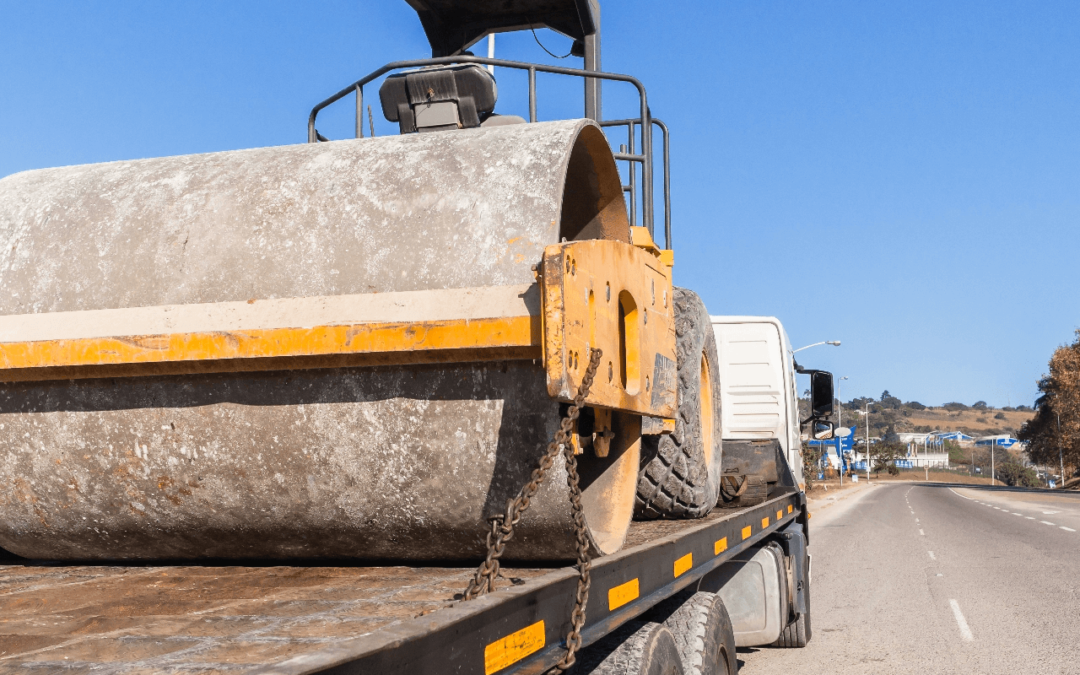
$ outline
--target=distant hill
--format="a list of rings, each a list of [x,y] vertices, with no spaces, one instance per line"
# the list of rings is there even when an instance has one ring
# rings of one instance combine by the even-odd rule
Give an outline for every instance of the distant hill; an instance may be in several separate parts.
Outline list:
[[[929,407],[924,410],[915,410],[905,409],[901,418],[909,424],[911,428],[897,429],[898,432],[903,431],[923,432],[938,430],[958,430],[973,436],[1008,434],[1015,436],[1023,424],[1034,416],[1034,411],[1008,411],[997,409],[976,410],[972,409],[951,411],[941,407]]]
[[[1034,411],[1028,407],[1000,409],[991,407],[982,402],[969,406],[959,403],[949,403],[942,406],[925,406],[917,402],[903,402],[885,391],[880,399],[859,398],[842,403],[843,425],[849,427],[857,424],[860,430],[864,429],[865,421],[855,410],[861,411],[868,403],[870,411],[870,432],[872,436],[883,436],[891,426],[896,433],[923,433],[933,431],[961,431],[972,436],[1007,434],[1015,436],[1024,423],[1034,417]],[[838,421],[835,415],[833,421]]]

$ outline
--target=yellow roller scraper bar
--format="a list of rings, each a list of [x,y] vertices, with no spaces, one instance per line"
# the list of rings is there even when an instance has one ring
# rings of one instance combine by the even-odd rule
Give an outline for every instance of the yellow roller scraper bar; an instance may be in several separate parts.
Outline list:
[[[0,381],[22,381],[447,362],[542,359],[547,372],[549,395],[572,401],[593,347],[602,349],[605,357],[587,402],[592,405],[671,418],[675,411],[675,348],[670,269],[660,259],[639,248],[619,242],[592,240],[549,246],[538,270],[538,284],[229,302],[0,316]]]

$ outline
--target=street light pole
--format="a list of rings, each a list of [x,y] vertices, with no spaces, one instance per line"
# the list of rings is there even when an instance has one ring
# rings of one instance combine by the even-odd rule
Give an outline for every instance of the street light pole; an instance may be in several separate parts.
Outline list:
[[[838,341],[825,341],[819,342],[796,349],[791,351],[793,354],[806,349],[817,346],[826,344],[834,346],[840,346],[842,342]]]
[[[868,485],[870,481],[870,466],[869,421],[869,400],[864,405],[864,410],[860,411],[857,410],[858,413],[863,415],[865,419],[865,448],[864,448],[866,467],[866,477]]]
[[[842,401],[839,394],[840,390],[840,382],[849,379],[846,375],[842,377],[838,378],[836,388],[836,398],[839,403],[838,410],[838,424],[837,428],[842,428]],[[841,487],[843,484],[843,479],[844,461],[842,449],[842,437],[835,437],[838,457],[840,462],[841,474]]]
[[[991,463],[991,467],[992,471],[991,476],[991,485],[994,486],[996,481],[995,474],[995,469],[994,452],[996,445],[996,438],[992,438]]]

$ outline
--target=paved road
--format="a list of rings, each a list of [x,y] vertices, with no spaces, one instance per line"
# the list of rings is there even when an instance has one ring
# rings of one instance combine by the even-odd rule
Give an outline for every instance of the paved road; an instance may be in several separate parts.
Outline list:
[[[901,483],[854,488],[859,491],[815,512],[811,521],[813,639],[806,649],[740,649],[741,675],[881,673],[1080,673],[1080,493],[1058,494],[986,487],[952,487]]]

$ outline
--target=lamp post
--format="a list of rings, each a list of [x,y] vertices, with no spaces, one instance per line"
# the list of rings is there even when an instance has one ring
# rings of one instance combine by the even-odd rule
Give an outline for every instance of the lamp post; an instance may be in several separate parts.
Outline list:
[[[991,461],[991,486],[994,486],[996,481],[995,474],[995,468],[994,451],[996,447],[996,438],[992,438]]]
[[[817,346],[826,344],[834,346],[840,346],[842,342],[838,341],[825,341],[814,343],[791,351],[793,354],[806,349]]]
[[[869,435],[869,400],[864,405],[865,409],[857,412],[865,417],[865,450],[866,472],[867,482],[869,485],[870,479],[870,466]]]
[[[839,394],[840,390],[840,382],[850,379],[846,376],[837,378],[836,393],[836,398],[839,404],[837,409],[838,413],[838,421],[837,428],[842,428],[842,402]],[[841,486],[842,484],[844,465],[842,437],[836,437],[837,451],[841,466]]]

